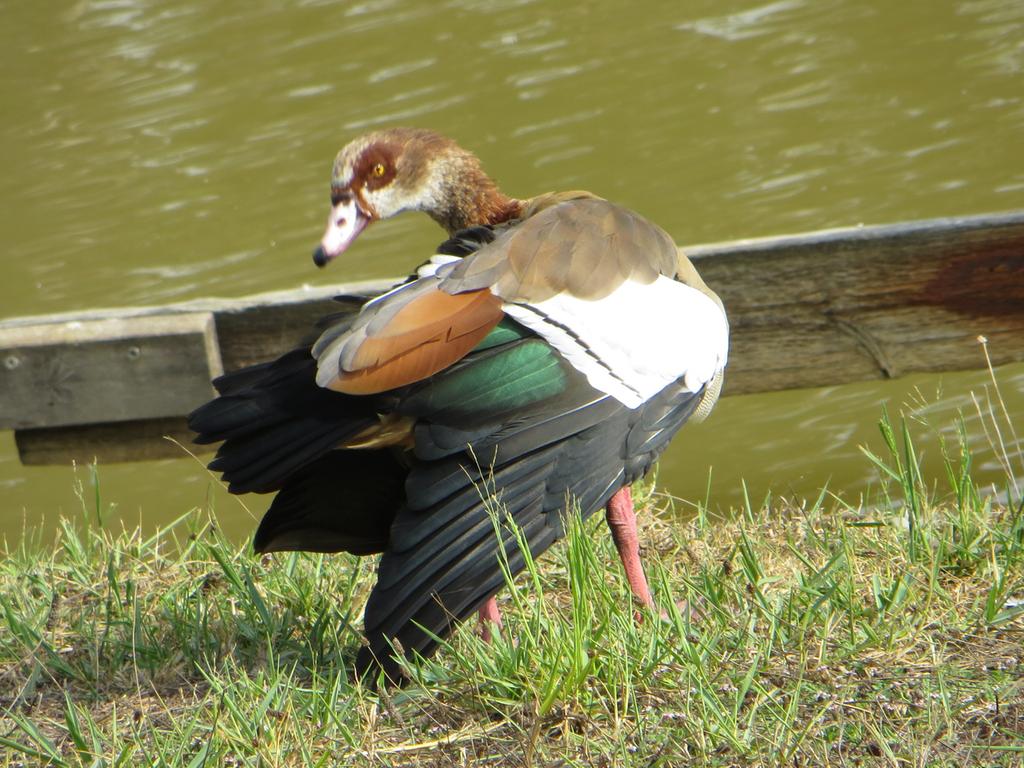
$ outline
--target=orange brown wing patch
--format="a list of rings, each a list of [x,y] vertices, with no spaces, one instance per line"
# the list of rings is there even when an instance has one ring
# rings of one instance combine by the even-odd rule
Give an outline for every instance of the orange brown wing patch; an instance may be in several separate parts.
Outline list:
[[[476,346],[503,317],[502,301],[488,290],[482,290],[452,295],[438,290],[431,290],[409,302],[382,327],[369,334],[354,351],[346,367],[326,385],[329,389],[350,394],[371,394],[385,391],[421,380],[455,363]]]

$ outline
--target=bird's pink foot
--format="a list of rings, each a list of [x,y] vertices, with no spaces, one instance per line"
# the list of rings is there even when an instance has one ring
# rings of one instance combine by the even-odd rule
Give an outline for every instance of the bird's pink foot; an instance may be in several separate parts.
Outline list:
[[[491,624],[495,625],[499,630],[502,626],[501,614],[494,596],[492,596],[480,607],[478,615],[478,631],[481,637],[487,644],[493,640]]]
[[[631,592],[647,611],[636,610],[633,617],[639,623],[643,623],[645,614],[656,611],[655,606],[641,562],[639,550],[639,539],[636,524],[636,516],[629,486],[625,486],[612,496],[606,507],[606,518],[615,544],[622,562]],[[688,613],[691,619],[700,620],[701,614],[686,601],[680,601],[677,605],[683,615]],[[663,621],[670,618],[667,612],[661,611],[657,613]]]
[[[630,588],[637,600],[646,608],[653,608],[654,604],[643,569],[639,552],[639,542],[636,524],[636,516],[633,506],[630,486],[624,486],[611,497],[606,506],[606,519],[625,571]]]

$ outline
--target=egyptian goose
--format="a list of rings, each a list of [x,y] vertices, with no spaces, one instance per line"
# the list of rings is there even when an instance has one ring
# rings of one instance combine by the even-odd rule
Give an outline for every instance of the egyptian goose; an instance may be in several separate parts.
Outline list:
[[[567,498],[575,500],[584,518],[603,506],[632,591],[641,604],[653,605],[640,561],[630,483],[645,474],[684,421],[705,417],[717,399],[727,358],[728,326],[723,307],[666,232],[631,211],[585,192],[547,194],[524,200],[506,197],[482,170],[476,157],[443,136],[422,129],[395,128],[357,138],[339,152],[333,168],[330,217],[314,261],[322,267],[347,249],[370,223],[410,210],[425,211],[451,236],[409,280],[377,297],[343,297],[315,344],[269,363],[227,374],[214,383],[221,394],[189,417],[201,444],[224,440],[210,468],[223,472],[232,492],[278,492],[254,539],[256,552],[295,550],[383,553],[365,612],[366,647],[359,652],[358,671],[380,668],[393,680],[399,677],[394,652],[429,654],[455,622],[479,611],[484,636],[500,618],[493,595],[505,583],[498,555],[503,546],[513,575],[525,565],[508,526],[495,530],[491,513],[494,499],[521,530],[534,557],[563,536]]]

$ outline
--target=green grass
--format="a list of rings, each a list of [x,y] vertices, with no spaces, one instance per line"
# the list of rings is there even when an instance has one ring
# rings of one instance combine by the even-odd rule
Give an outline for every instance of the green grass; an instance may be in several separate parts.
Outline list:
[[[776,765],[1020,765],[1024,759],[1024,507],[1010,475],[1000,503],[973,485],[965,439],[942,442],[948,476],[929,482],[918,471],[917,451],[904,425],[884,418],[880,453],[866,452],[883,481],[877,505],[852,505],[824,492],[814,503],[799,506],[770,499],[721,520],[702,508],[685,524],[650,487],[637,494],[652,513],[641,515],[647,569],[664,618],[644,615],[639,622],[613,548],[600,520],[571,524],[569,536],[500,595],[505,627],[489,646],[465,626],[436,657],[407,668],[411,683],[403,690],[372,692],[350,678],[361,613],[372,579],[372,564],[349,556],[258,556],[223,539],[209,513],[194,511],[152,537],[65,522],[52,546],[28,537],[0,563],[0,765],[334,766],[465,765],[541,766]],[[1006,446],[1006,423],[998,442],[1008,466],[1020,460]]]

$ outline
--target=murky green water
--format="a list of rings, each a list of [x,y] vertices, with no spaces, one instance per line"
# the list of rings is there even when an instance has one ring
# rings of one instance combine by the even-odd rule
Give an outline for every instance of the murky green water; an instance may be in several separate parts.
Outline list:
[[[552,189],[584,187],[635,208],[664,226],[683,244],[850,225],[1024,208],[1024,4],[1016,0],[873,2],[846,0],[579,2],[381,0],[355,3],[300,2],[281,12],[279,3],[113,0],[55,5],[0,1],[0,148],[3,237],[0,317],[224,295],[403,273],[438,241],[440,233],[427,218],[406,217],[372,228],[343,262],[317,272],[308,257],[326,214],[328,169],[337,147],[365,129],[388,124],[422,124],[452,135],[479,154],[509,194],[525,196]],[[702,498],[713,465],[712,502],[731,505],[740,499],[740,477],[757,497],[769,486],[781,493],[812,497],[823,483],[855,495],[874,477],[856,446],[877,440],[874,425],[883,399],[897,409],[917,386],[932,399],[941,385],[944,402],[927,410],[933,425],[948,426],[985,377],[971,374],[724,400],[709,423],[684,430],[661,467],[661,480],[681,498]],[[101,468],[102,492],[128,521],[164,522],[206,499],[211,484],[196,462],[187,460]],[[22,523],[77,510],[68,468],[21,468],[9,434],[0,434],[0,531],[17,538]],[[1011,411],[1024,412],[1024,366],[1005,370],[1002,383]],[[221,516],[239,536],[252,525],[247,514],[217,491]],[[994,458],[983,454],[989,477],[999,476]],[[970,422],[976,442],[985,442],[975,416]]]

